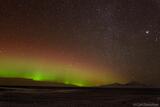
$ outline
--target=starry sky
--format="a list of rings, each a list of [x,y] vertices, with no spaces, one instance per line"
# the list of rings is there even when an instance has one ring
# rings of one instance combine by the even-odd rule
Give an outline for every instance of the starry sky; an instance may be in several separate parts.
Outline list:
[[[62,82],[68,84],[72,84],[81,86],[85,81],[86,85],[98,85],[119,82],[138,81],[147,84],[151,84],[160,86],[160,81],[159,77],[160,73],[160,15],[160,4],[159,0],[0,0],[0,54],[1,60],[0,77],[18,77],[27,78],[29,74],[33,80],[41,80],[42,75],[54,74],[58,74],[58,79],[51,79],[52,77],[43,80],[50,80],[58,82]],[[24,76],[24,70],[28,69],[36,66],[36,69],[41,70],[40,77],[35,75],[38,74],[34,70],[26,76]],[[53,71],[51,70],[47,71],[48,67],[43,70],[39,66],[49,66],[56,66]],[[4,65],[11,68],[4,75]],[[21,71],[16,71],[19,64]],[[9,67],[13,65],[16,61],[16,67]],[[23,65],[18,62],[25,62]],[[6,76],[11,74],[15,76]],[[5,59],[6,64],[3,63]],[[66,74],[66,67],[68,71]],[[65,76],[72,74],[72,76]]]

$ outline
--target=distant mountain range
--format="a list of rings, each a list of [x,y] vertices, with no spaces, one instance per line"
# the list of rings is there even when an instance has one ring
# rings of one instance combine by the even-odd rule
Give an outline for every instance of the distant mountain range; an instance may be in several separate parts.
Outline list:
[[[16,78],[0,78],[0,86],[42,86],[57,87],[77,87],[73,85],[69,85],[67,84],[68,85],[61,83],[50,82],[42,81],[34,81],[30,79]],[[133,81],[125,84],[116,83],[110,84],[109,84],[101,86],[99,87],[106,88],[152,88],[152,86],[143,84],[139,82]]]
[[[113,88],[147,88],[151,86],[149,85],[143,84],[139,82],[133,81],[131,82],[129,82],[125,84],[115,83],[107,85],[104,85],[100,87]]]

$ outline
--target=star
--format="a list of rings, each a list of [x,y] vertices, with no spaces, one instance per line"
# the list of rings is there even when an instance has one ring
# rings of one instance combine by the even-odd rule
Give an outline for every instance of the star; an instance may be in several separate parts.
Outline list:
[[[151,32],[148,30],[146,30],[145,33],[148,34]]]

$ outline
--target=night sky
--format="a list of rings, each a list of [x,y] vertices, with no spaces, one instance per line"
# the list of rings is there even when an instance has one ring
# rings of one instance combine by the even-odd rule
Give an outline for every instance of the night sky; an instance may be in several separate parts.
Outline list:
[[[138,81],[147,84],[151,84],[160,86],[160,7],[160,0],[0,0],[0,54],[1,58],[0,65],[0,77],[16,77],[27,78],[35,80],[42,80],[65,83],[66,84],[71,84],[79,86],[97,85],[108,84],[118,82],[122,83],[132,81]],[[54,75],[57,79],[52,79]],[[48,70],[51,66],[52,70]]]

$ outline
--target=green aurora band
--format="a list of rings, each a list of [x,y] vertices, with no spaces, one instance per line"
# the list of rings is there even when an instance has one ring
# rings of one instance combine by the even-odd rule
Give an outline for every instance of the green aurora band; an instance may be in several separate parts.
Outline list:
[[[101,85],[106,84],[122,81],[118,76],[113,75],[113,73],[104,73],[86,69],[82,67],[79,67],[67,66],[67,64],[61,64],[50,62],[49,64],[47,63],[43,63],[40,61],[27,60],[15,58],[10,58],[9,60],[4,58],[1,58],[0,65],[0,77],[5,78],[18,78],[31,79],[35,81],[45,81],[57,83],[61,83],[65,84],[78,86],[83,87],[93,86],[97,86]]]

